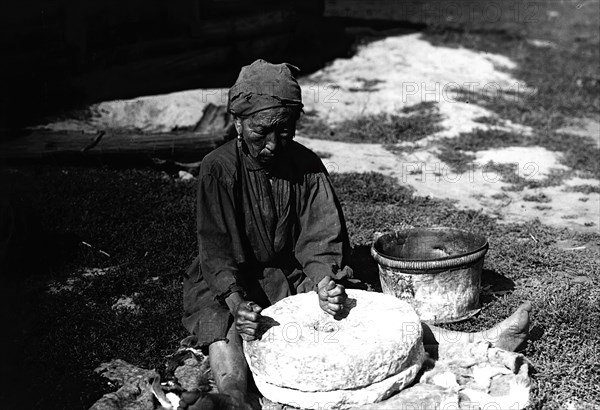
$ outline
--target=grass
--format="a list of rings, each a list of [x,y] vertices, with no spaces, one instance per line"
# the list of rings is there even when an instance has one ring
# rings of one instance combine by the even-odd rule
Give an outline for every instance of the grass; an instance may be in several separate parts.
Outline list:
[[[596,29],[600,23],[600,13],[596,2],[546,2],[493,4],[489,10],[501,7],[501,17],[491,22],[486,20],[484,11],[488,2],[474,2],[458,1],[444,11],[459,14],[440,20],[440,3],[426,1],[418,3],[423,14],[407,14],[411,22],[426,25],[422,36],[433,44],[448,47],[463,47],[487,53],[496,53],[507,57],[516,63],[516,68],[508,71],[519,82],[495,95],[470,92],[458,100],[469,100],[490,110],[495,115],[476,118],[479,123],[495,126],[502,125],[507,120],[533,128],[532,135],[526,135],[498,130],[478,130],[440,141],[439,152],[442,160],[458,173],[464,173],[472,167],[476,151],[513,146],[541,146],[549,150],[561,152],[561,163],[577,172],[554,173],[542,181],[524,178],[512,178],[510,190],[558,185],[566,179],[576,175],[586,178],[600,178],[599,150],[590,139],[555,132],[573,118],[588,117],[597,119],[600,112],[600,32]],[[417,122],[407,130],[398,125],[399,121],[381,116],[357,118],[332,128],[321,122],[308,123],[304,131],[309,136],[340,141],[386,143],[391,151],[404,151],[405,147],[394,147],[390,145],[398,141],[413,141],[437,131],[428,127],[435,122]],[[541,40],[550,46],[540,48],[533,40]],[[435,109],[426,106],[425,112],[435,113]],[[420,113],[416,118],[427,118]],[[534,91],[525,90],[525,84]]]
[[[487,130],[481,129],[476,129],[470,133],[462,133],[458,136],[453,138],[447,138],[440,140],[442,150],[457,152],[457,158],[461,153],[464,158],[474,158],[469,153],[483,150],[504,148],[516,146],[530,147],[535,146],[540,146],[552,151],[561,152],[560,162],[567,167],[578,170],[583,177],[600,178],[600,165],[597,159],[600,154],[600,149],[596,148],[590,139],[578,136],[566,136],[562,134],[554,133],[545,134],[535,133],[528,135],[494,129]]]
[[[430,103],[423,103],[403,110],[397,114],[384,113],[369,115],[361,115],[334,125],[329,125],[323,120],[309,113],[303,115],[298,123],[298,130],[304,136],[311,138],[318,138],[351,143],[378,143],[390,145],[402,142],[415,142],[441,129],[438,125],[441,118],[436,106]]]
[[[472,168],[476,157],[473,153],[478,151],[519,146],[524,147],[540,146],[555,152],[560,152],[559,162],[570,169],[566,171],[556,170],[550,173],[545,179],[541,180],[524,177],[513,169],[514,165],[523,167],[527,164],[500,164],[492,163],[484,165],[487,171],[501,174],[504,182],[512,183],[511,190],[521,190],[525,188],[533,188],[559,185],[567,178],[577,176],[584,178],[600,179],[600,163],[597,159],[600,155],[600,151],[588,138],[577,136],[566,136],[562,134],[551,132],[544,134],[535,132],[530,135],[495,129],[476,129],[468,133],[462,133],[458,136],[453,138],[443,138],[438,141],[439,158],[447,164],[454,172],[463,173]],[[535,162],[535,158],[531,158],[531,162]]]
[[[539,146],[562,153],[561,163],[578,171],[552,175],[544,181],[514,180],[512,189],[521,190],[526,187],[557,185],[575,174],[596,179],[600,177],[599,151],[589,139],[556,133],[556,130],[574,118],[587,117],[598,119],[600,112],[600,33],[597,28],[600,23],[600,13],[596,2],[537,2],[529,4],[525,1],[515,13],[509,4],[502,5],[501,17],[492,24],[485,24],[485,18],[463,18],[470,15],[463,8],[462,19],[457,19],[455,24],[426,21],[429,25],[424,33],[424,38],[436,45],[467,48],[487,53],[496,53],[507,57],[516,63],[516,68],[509,71],[512,76],[536,91],[515,93],[517,84],[499,95],[471,94],[462,96],[490,110],[496,115],[477,119],[480,123],[499,126],[499,118],[532,127],[532,135],[522,135],[501,131],[475,131],[455,139],[442,141],[441,156],[458,172],[464,172],[474,159],[472,151],[513,146]],[[484,9],[485,2],[468,4],[476,12]],[[551,47],[537,47],[532,40],[548,41]],[[463,2],[455,3],[459,11]]]
[[[523,196],[523,200],[526,201],[531,202],[535,202],[546,203],[551,202],[551,198],[550,198],[546,195],[542,193],[538,193],[540,194],[531,195],[533,194],[527,194]]]
[[[525,93],[515,98],[503,98],[481,95],[477,96],[477,103],[488,107],[501,118],[507,119],[542,130],[552,130],[563,124],[567,118],[589,116],[596,117],[600,111],[600,73],[598,69],[600,34],[597,29],[600,19],[597,3],[565,2],[536,2],[537,9],[527,23],[520,23],[514,18],[477,28],[477,21],[465,21],[453,28],[443,25],[430,25],[425,33],[427,39],[435,44],[453,47],[464,47],[488,53],[497,53],[507,56],[518,65],[511,73],[514,77],[537,90],[535,93]],[[555,47],[541,48],[532,44],[531,39],[547,40],[554,43]],[[557,13],[557,18],[550,17],[553,12]],[[504,16],[512,16],[507,11]]]
[[[498,163],[491,161],[483,166],[485,171],[491,175],[496,175],[500,177],[500,181],[507,183],[513,184],[523,184],[527,182],[527,181],[524,177],[520,175],[519,165],[515,163]]]
[[[183,335],[180,323],[181,311],[180,273],[191,260],[195,246],[193,185],[173,182],[159,173],[131,170],[90,170],[76,169],[60,170],[52,168],[35,172],[35,187],[42,204],[38,203],[44,230],[50,233],[42,249],[26,256],[19,264],[18,274],[26,278],[13,281],[5,290],[4,301],[17,316],[7,320],[14,326],[7,339],[10,350],[9,367],[23,393],[27,386],[35,386],[37,401],[29,408],[86,408],[110,388],[92,372],[101,362],[118,357],[144,367],[162,369],[166,355],[172,352]],[[74,292],[62,292],[55,295],[45,292],[45,282],[50,279],[63,283],[80,268],[116,266],[112,273],[75,282]],[[140,293],[136,301],[142,306],[140,315],[115,312],[110,308],[119,296]],[[81,240],[92,244],[95,249],[82,245]],[[40,263],[30,266],[31,258]],[[104,255],[97,250],[104,250],[110,257]],[[39,266],[52,269],[36,270]],[[149,280],[157,275],[158,281]]]
[[[600,187],[594,185],[584,184],[582,185],[578,185],[567,187],[566,191],[571,192],[579,192],[588,195],[592,193],[600,193]]]
[[[20,276],[11,278],[3,289],[3,301],[12,313],[4,320],[8,325],[8,353],[4,366],[12,379],[10,397],[5,397],[3,408],[22,408],[22,393],[35,390],[37,396],[28,408],[40,409],[87,408],[104,393],[113,390],[92,371],[102,362],[120,358],[142,367],[163,370],[166,356],[174,351],[185,334],[181,324],[181,275],[195,254],[194,209],[195,185],[172,179],[154,170],[64,169],[48,167],[31,172],[42,224],[55,248],[69,246],[72,251],[60,253],[62,260],[50,260],[57,255],[38,256],[49,269],[30,272],[25,261],[20,266]],[[599,385],[600,352],[594,348],[600,340],[596,327],[600,320],[597,304],[600,275],[596,254],[588,251],[569,252],[556,249],[552,245],[556,240],[573,238],[583,241],[600,241],[600,235],[575,234],[534,223],[523,225],[501,225],[477,211],[457,210],[451,202],[413,196],[412,191],[377,173],[357,174],[334,174],[332,178],[345,213],[353,247],[353,265],[358,274],[377,288],[377,268],[369,255],[369,247],[375,231],[388,231],[408,226],[451,226],[483,233],[490,239],[491,249],[486,258],[485,268],[516,282],[516,290],[511,294],[488,301],[482,313],[471,321],[452,327],[464,330],[479,330],[503,318],[523,300],[530,299],[535,305],[534,324],[541,335],[527,347],[526,353],[536,366],[533,398],[534,408],[556,408],[567,399],[600,405],[589,386]],[[140,307],[139,314],[114,311],[111,307],[119,297],[135,295],[134,300]],[[64,283],[71,277],[79,277],[72,282],[73,290],[53,294],[47,292],[48,281]],[[114,267],[104,275],[84,277],[79,273],[82,269]],[[593,284],[572,284],[566,274],[588,275]],[[94,249],[81,245],[80,240],[93,244]]]

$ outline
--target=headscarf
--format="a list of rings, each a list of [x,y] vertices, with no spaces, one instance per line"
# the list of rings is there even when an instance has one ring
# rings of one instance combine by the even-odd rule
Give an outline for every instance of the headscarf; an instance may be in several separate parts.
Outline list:
[[[295,107],[299,109],[303,107],[300,87],[293,74],[300,72],[298,68],[288,63],[272,64],[259,58],[251,64],[243,67],[235,83],[229,90],[228,111],[236,116],[244,117],[266,109],[277,107]]]

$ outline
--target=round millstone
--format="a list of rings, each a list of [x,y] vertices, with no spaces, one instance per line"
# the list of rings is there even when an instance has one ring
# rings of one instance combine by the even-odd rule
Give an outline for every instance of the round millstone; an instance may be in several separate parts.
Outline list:
[[[332,410],[353,408],[357,406],[374,403],[385,400],[411,383],[420,369],[423,361],[423,355],[415,355],[412,360],[404,370],[383,380],[361,388],[353,389],[342,389],[338,390],[309,392],[282,387],[271,384],[255,377],[255,384],[263,395],[272,401],[289,405],[296,408],[309,409],[328,409]]]
[[[423,359],[422,329],[418,316],[409,304],[393,296],[380,293],[349,289],[344,318],[334,318],[321,310],[316,292],[311,292],[288,297],[265,309],[261,313],[271,327],[259,340],[244,343],[244,353],[252,373],[259,383],[306,392],[324,392],[363,388],[385,380],[415,366],[419,368]],[[269,399],[269,393],[260,391]]]

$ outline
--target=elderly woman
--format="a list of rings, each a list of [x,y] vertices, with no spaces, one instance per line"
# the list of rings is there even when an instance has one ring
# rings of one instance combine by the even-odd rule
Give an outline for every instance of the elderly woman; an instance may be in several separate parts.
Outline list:
[[[316,290],[319,297],[315,300],[325,312],[333,315],[341,309],[346,295],[342,282],[352,277],[352,270],[346,265],[349,246],[343,215],[327,172],[317,155],[293,140],[297,121],[303,107],[300,87],[294,76],[296,68],[288,64],[272,64],[259,59],[243,69],[229,93],[229,110],[233,116],[238,138],[218,148],[203,160],[199,177],[197,219],[199,255],[184,281],[184,324],[192,335],[187,341],[191,346],[208,347],[211,366],[218,390],[227,396],[204,398],[192,394],[183,396],[181,408],[203,409],[208,400],[221,400],[219,407],[249,408],[246,392],[247,366],[243,355],[241,339],[253,340],[259,330],[262,309],[289,295]],[[524,305],[514,315],[487,333],[473,334],[449,332],[424,324],[425,344],[478,340],[486,337],[501,347],[513,349],[526,338],[530,306]]]

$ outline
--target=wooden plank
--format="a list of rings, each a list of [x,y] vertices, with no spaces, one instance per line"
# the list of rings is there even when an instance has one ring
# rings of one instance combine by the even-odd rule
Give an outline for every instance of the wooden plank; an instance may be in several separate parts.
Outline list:
[[[207,133],[187,132],[153,134],[121,133],[110,133],[93,135],[87,134],[65,133],[52,133],[34,132],[34,133],[9,140],[0,143],[0,160],[6,161],[23,160],[63,159],[74,160],[100,157],[113,158],[121,156],[132,157],[158,157],[164,159],[171,159],[182,158],[199,160],[205,155],[226,141],[227,137],[224,132],[211,132]]]

